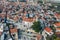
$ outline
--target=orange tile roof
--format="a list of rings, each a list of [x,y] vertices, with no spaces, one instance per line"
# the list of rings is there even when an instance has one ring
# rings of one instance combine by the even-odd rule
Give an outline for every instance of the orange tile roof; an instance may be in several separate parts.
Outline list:
[[[47,27],[46,26],[45,30],[50,33],[52,31],[51,28]]]
[[[55,16],[58,18],[60,18],[60,14],[56,13],[55,12]]]
[[[15,27],[14,29],[10,29],[10,32],[13,33],[17,32],[17,29]]]
[[[54,24],[57,26],[60,26],[60,22],[58,22]]]
[[[33,18],[29,18],[23,17],[23,21],[30,22],[32,22],[36,20]]]

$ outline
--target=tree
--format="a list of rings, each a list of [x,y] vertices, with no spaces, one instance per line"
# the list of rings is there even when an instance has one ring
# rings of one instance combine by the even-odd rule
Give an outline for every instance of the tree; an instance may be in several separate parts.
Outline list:
[[[38,1],[38,3],[44,3],[42,1]]]
[[[53,36],[47,36],[46,39],[49,40],[55,40],[57,38],[56,34],[51,35]]]
[[[39,21],[36,21],[36,23],[35,21],[31,27],[34,31],[39,33],[41,29],[42,29]]]
[[[56,30],[54,26],[53,25],[49,27],[53,30],[54,34]]]
[[[60,38],[57,37],[55,40],[60,40]]]
[[[51,38],[53,40],[55,40],[57,38],[56,34],[53,34]]]

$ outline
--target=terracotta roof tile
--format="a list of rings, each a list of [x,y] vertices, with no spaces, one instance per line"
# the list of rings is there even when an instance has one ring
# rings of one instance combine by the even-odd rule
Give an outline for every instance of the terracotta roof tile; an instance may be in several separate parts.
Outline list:
[[[55,16],[58,18],[60,18],[60,14],[56,13]]]
[[[58,22],[54,24],[57,26],[60,26],[60,22]]]
[[[45,30],[50,33],[52,31],[51,28],[47,27],[46,26]]]
[[[23,21],[30,22],[36,21],[33,19],[35,18],[29,18],[23,17]]]

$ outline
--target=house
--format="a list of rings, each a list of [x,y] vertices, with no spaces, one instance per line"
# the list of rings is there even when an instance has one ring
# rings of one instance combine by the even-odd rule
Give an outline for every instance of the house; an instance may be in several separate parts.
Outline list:
[[[0,32],[3,32],[3,23],[0,27]]]
[[[55,33],[57,36],[58,37],[60,38],[60,32],[58,32]]]
[[[55,28],[60,27],[60,22],[55,22],[57,23],[53,24]]]
[[[23,24],[27,26],[27,27],[31,27],[32,26],[34,21],[35,21],[35,18],[28,18],[24,17],[22,18],[23,20]]]
[[[55,13],[54,15],[58,22],[59,21],[60,23],[60,14],[59,13]]]
[[[4,36],[3,29],[3,25],[4,24],[0,25],[0,37],[1,39],[0,40],[4,40]]]
[[[15,40],[19,40],[18,39],[17,29],[15,28],[10,28],[11,35]]]
[[[25,18],[24,20],[23,18],[23,22],[26,26],[30,26],[29,27],[33,24],[34,20],[33,18]]]
[[[54,24],[54,26],[56,30],[56,32],[60,32],[60,22],[58,22]]]
[[[13,21],[13,22],[17,22],[19,19],[20,18],[16,15],[12,15],[14,16],[8,14],[7,17],[7,19]]]
[[[37,33],[33,30],[31,29],[29,29],[27,30],[23,32],[22,31],[21,39],[24,40],[41,40],[42,39],[42,35]]]
[[[60,28],[56,28],[56,32],[60,32]]]
[[[15,15],[13,19],[15,22],[19,20],[17,19],[19,19],[17,15]]]
[[[47,26],[44,30],[45,33],[50,36],[53,35],[52,29],[48,27]]]

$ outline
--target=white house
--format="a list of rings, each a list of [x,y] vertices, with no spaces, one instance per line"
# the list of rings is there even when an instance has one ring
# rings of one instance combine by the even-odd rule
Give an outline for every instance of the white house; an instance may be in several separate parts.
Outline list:
[[[54,15],[58,22],[59,21],[60,23],[60,14],[56,13]]]
[[[56,27],[56,32],[60,32],[60,22],[58,22],[54,24],[55,29]]]
[[[44,30],[45,33],[50,36],[53,35],[52,29],[48,27],[47,26]]]

